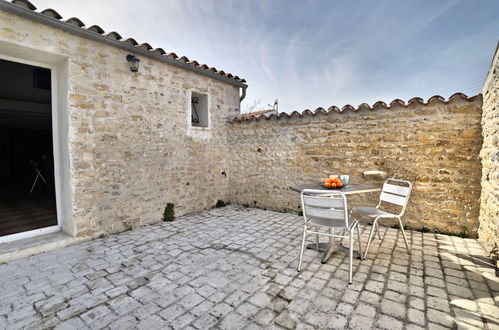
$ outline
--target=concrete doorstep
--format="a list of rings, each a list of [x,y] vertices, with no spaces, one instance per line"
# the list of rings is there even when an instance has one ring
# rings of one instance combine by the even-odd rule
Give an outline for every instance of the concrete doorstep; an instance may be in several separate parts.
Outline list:
[[[0,243],[0,264],[14,260],[45,252],[70,245],[82,241],[89,239],[87,238],[75,238],[59,230],[58,232],[40,235],[3,243]]]

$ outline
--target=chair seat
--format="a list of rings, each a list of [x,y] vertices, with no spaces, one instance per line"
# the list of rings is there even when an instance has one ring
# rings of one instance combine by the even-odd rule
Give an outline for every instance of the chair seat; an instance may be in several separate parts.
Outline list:
[[[361,206],[357,207],[353,207],[352,210],[353,211],[366,216],[374,218],[377,217],[381,217],[390,218],[395,217],[397,216],[391,213],[387,212],[386,212],[374,207],[370,207]]]
[[[343,219],[328,219],[316,217],[310,217],[308,221],[307,220],[307,225],[315,225],[329,227],[335,228],[342,227],[340,228],[345,228],[345,220]]]

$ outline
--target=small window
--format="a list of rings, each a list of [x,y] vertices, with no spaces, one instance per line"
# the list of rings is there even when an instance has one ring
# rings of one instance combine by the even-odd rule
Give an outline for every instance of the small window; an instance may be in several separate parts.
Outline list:
[[[191,97],[191,126],[196,127],[209,128],[209,118],[208,99],[207,95],[195,92],[192,92]]]

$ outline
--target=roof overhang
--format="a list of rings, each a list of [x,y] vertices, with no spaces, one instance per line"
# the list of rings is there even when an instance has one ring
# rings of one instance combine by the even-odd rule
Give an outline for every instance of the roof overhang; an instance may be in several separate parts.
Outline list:
[[[6,1],[0,0],[0,9],[18,16],[29,19],[36,22],[50,26],[75,35],[96,41],[142,56],[146,57],[175,66],[202,75],[212,78],[237,87],[247,88],[247,84],[199,67],[194,66],[184,62],[176,60],[170,57],[161,55],[142,48],[136,47],[132,45],[113,39],[92,31],[84,29],[57,19],[11,3]]]

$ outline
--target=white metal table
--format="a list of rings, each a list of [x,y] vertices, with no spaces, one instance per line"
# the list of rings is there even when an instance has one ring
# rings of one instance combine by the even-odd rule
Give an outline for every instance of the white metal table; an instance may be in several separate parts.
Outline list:
[[[332,192],[330,191],[341,192],[346,195],[360,194],[363,193],[377,192],[381,191],[381,187],[363,184],[348,184],[341,188],[331,189],[327,189],[319,183],[314,183],[310,184],[306,184],[291,186],[288,188],[291,190],[300,193],[305,189],[324,190],[325,194]],[[319,243],[319,252],[324,252],[321,258],[321,263],[326,263],[328,259],[334,251],[331,237],[328,243]],[[307,249],[317,249],[317,243],[312,243],[307,245]],[[344,248],[340,243],[339,247]]]

